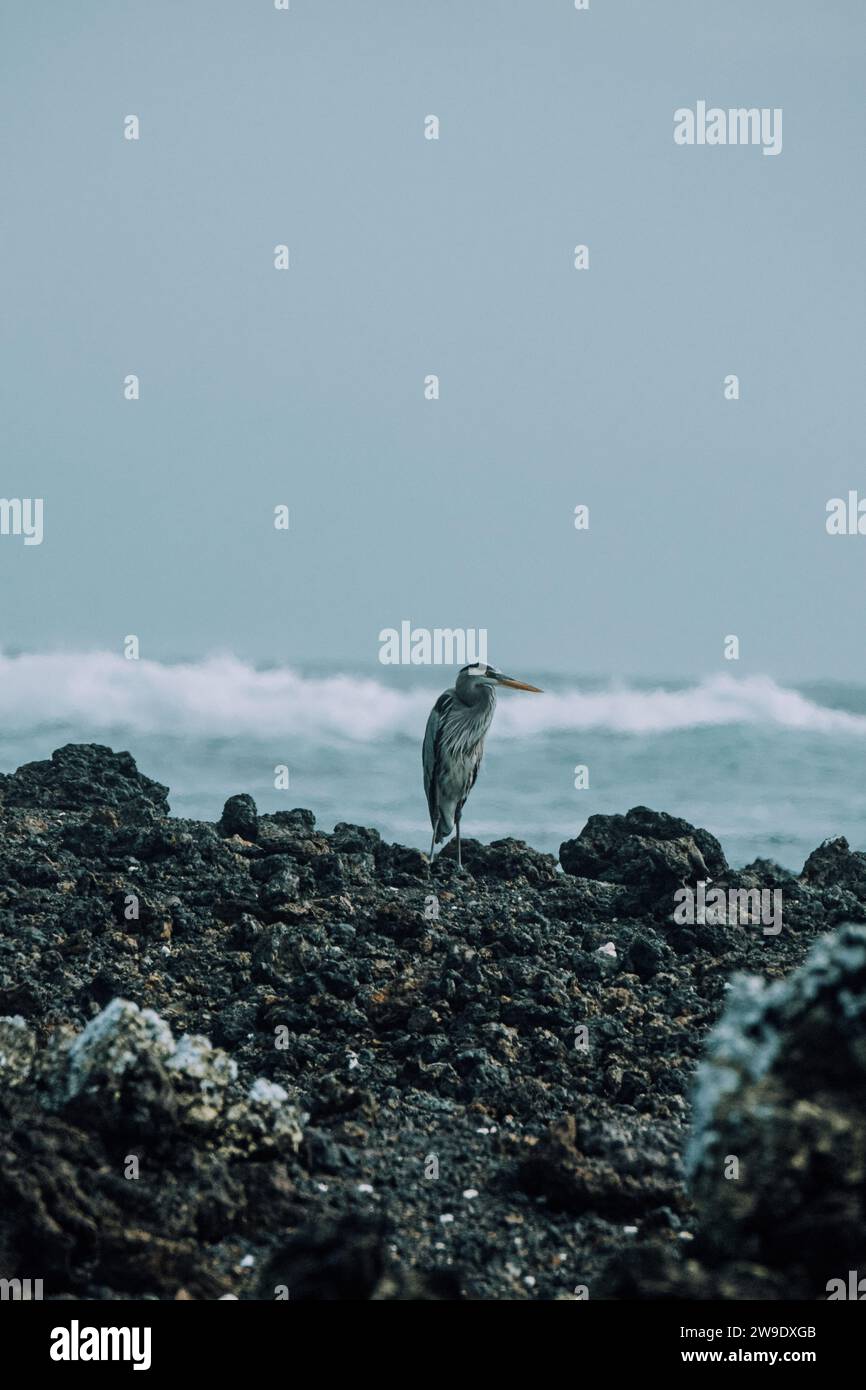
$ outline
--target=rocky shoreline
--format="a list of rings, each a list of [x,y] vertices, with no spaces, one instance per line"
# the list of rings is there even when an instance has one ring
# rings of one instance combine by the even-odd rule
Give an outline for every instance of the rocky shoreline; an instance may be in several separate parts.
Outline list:
[[[622,816],[594,816],[555,860],[515,840],[464,844],[464,873],[446,852],[432,867],[421,851],[384,843],[375,830],[344,824],[323,835],[306,809],[259,816],[249,796],[230,797],[218,825],[170,817],[167,789],[139,773],[131,756],[94,745],[71,745],[0,780],[0,1279],[42,1280],[45,1298],[296,1299],[826,1298],[827,1281],[866,1267],[866,926],[866,885],[866,857],[838,839],[815,850],[798,877],[765,860],[733,871],[712,834],[643,807]],[[714,888],[779,890],[785,923],[775,936],[757,926],[675,922],[674,892],[708,879]]]

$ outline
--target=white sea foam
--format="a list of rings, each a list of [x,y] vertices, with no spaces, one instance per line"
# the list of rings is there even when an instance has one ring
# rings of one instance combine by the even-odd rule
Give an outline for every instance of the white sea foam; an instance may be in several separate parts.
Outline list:
[[[0,724],[7,733],[49,724],[71,726],[83,736],[112,730],[219,737],[291,735],[318,743],[373,740],[398,735],[417,737],[443,679],[428,680],[412,689],[396,688],[381,680],[353,675],[305,676],[290,669],[260,670],[231,656],[214,656],[196,663],[163,664],[152,660],[129,661],[110,652],[0,655]],[[862,736],[866,731],[866,716],[826,707],[766,677],[737,677],[721,674],[680,689],[646,689],[617,685],[604,690],[564,688],[537,697],[501,691],[493,737],[514,737],[590,729],[631,734],[649,734],[726,724],[775,726],[795,730]]]
[[[738,678],[720,674],[680,690],[613,687],[607,691],[553,693],[543,697],[543,708],[528,706],[504,709],[499,731],[522,735],[576,729],[604,729],[621,733],[644,734],[722,725],[773,725],[795,730],[825,733],[844,732],[856,735],[866,734],[866,716],[828,708],[813,701],[796,690],[780,686],[770,678],[761,676]]]

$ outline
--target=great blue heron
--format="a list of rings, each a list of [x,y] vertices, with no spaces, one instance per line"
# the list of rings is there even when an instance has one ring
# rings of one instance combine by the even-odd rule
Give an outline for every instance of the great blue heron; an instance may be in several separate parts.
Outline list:
[[[430,855],[432,861],[436,844],[445,839],[456,825],[457,861],[461,867],[460,823],[463,806],[476,780],[483,753],[484,739],[492,721],[496,702],[495,686],[502,686],[542,694],[537,687],[506,676],[495,668],[484,663],[464,667],[459,673],[454,686],[439,697],[428,718],[423,745],[423,766],[424,782],[433,832]]]

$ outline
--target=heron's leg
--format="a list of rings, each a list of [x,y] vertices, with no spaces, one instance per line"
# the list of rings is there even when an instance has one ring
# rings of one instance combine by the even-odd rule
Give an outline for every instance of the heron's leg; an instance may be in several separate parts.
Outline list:
[[[460,829],[460,811],[455,816],[456,838],[458,868],[462,868]]]
[[[432,839],[431,841],[430,858],[432,864],[435,852],[435,848],[436,832],[434,828]]]

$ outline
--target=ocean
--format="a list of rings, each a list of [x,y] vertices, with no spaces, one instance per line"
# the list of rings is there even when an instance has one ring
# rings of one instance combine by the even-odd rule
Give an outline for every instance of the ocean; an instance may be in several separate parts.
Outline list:
[[[511,834],[553,854],[595,813],[623,812],[639,803],[683,817],[717,834],[731,864],[741,865],[760,855],[797,871],[810,851],[826,837],[845,835],[853,848],[866,848],[866,687],[832,684],[786,687],[766,677],[718,674],[696,682],[616,682],[521,670],[516,673],[545,687],[541,696],[501,690],[481,772],[464,814],[464,835],[488,841]],[[375,826],[385,838],[428,849],[430,833],[421,778],[420,751],[426,717],[437,695],[454,679],[450,669],[380,667],[368,672],[254,667],[228,655],[175,665],[92,652],[0,656],[0,769],[7,772],[68,742],[98,742],[131,752],[143,772],[168,785],[174,815],[216,820],[228,795],[248,791],[263,811],[308,806],[326,831],[340,820]],[[575,789],[575,769],[587,767],[589,787]],[[274,786],[279,767],[288,767],[288,790]]]

